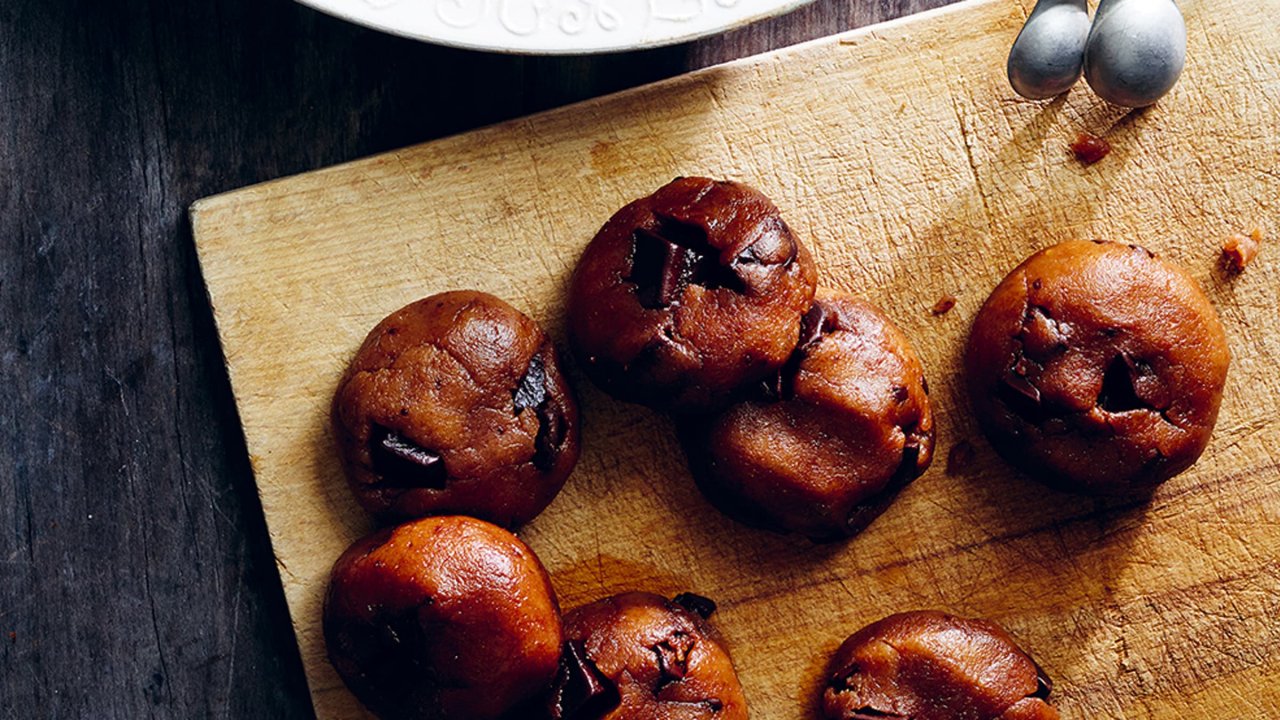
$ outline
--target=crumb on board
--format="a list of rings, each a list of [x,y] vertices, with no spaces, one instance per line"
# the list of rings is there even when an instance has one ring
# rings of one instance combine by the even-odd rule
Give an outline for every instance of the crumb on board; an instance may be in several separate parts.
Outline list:
[[[967,441],[962,440],[952,446],[947,457],[945,473],[949,476],[963,475],[972,465],[975,458],[975,450],[972,444]]]
[[[1077,160],[1086,166],[1094,164],[1108,155],[1111,151],[1111,145],[1103,138],[1088,132],[1081,131],[1069,147]]]
[[[1224,243],[1222,247],[1222,258],[1227,270],[1236,273],[1242,272],[1256,257],[1262,240],[1262,234],[1260,228],[1255,228],[1247,234],[1238,234],[1230,236]]]
[[[944,315],[951,311],[955,306],[957,302],[957,296],[948,293],[940,298],[931,309],[931,313],[935,316],[939,316]]]

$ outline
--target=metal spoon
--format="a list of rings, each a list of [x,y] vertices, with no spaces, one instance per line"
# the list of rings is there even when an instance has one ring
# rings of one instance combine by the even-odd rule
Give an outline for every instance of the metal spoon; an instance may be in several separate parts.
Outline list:
[[[1081,75],[1086,41],[1089,34],[1089,20],[1085,0],[1039,0],[1024,25],[1013,45],[1008,58],[1007,69],[1010,84],[1019,95],[1032,99],[1044,99],[1064,93],[1078,81]]]
[[[1187,37],[1184,18],[1173,0],[1101,0],[1086,44],[1084,60],[1084,75],[1090,86],[1098,96],[1113,104],[1128,107],[1142,107],[1153,104],[1174,86],[1185,64]]]

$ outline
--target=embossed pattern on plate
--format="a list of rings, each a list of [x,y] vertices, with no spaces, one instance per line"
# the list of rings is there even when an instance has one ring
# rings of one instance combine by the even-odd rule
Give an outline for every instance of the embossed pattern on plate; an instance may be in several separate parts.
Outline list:
[[[398,35],[453,46],[489,51],[536,54],[571,54],[601,52],[659,46],[720,32],[797,8],[812,0],[297,0],[305,5],[359,24]]]

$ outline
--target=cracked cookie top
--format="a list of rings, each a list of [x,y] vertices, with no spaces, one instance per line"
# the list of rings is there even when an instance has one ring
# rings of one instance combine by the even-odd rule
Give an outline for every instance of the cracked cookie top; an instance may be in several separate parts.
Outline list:
[[[747,720],[746,702],[729,655],[706,620],[716,605],[698,595],[682,594],[671,600],[650,593],[631,592],[607,598],[570,611],[564,618],[566,647],[547,707],[548,717],[558,720]]]
[[[874,305],[851,296],[830,294],[814,301],[802,323],[800,342],[787,363],[763,383],[751,397],[710,418],[692,418],[682,424],[681,435],[699,486],[714,504],[728,514],[751,525],[804,534],[820,542],[856,535],[884,510],[901,489],[931,465],[934,442],[934,423],[922,365],[904,334]]]
[[[1038,252],[1009,274],[991,294],[974,321],[964,359],[970,396],[982,428],[998,452],[1025,473],[1062,489],[1096,494],[1120,494],[1147,490],[1190,467],[1205,449],[1215,423],[1230,361],[1225,333],[1213,307],[1188,274],[1141,247],[1109,242],[1069,241]]]
[[[828,681],[822,697],[823,717],[829,720],[1058,720],[1059,714],[1047,701],[1053,685],[1046,674],[1001,628],[987,621],[957,617],[934,611],[914,611],[889,616],[858,631],[843,643],[830,663]]]
[[[573,275],[569,300],[570,338],[586,372],[601,387],[619,399],[676,411],[702,411],[727,403],[733,392],[776,371],[787,359],[799,335],[800,320],[814,294],[818,272],[807,250],[794,236],[771,201],[756,190],[739,183],[691,177],[679,178],[616,212],[588,245]]]
[[[383,320],[370,333],[349,366],[334,396],[332,421],[349,482],[360,504],[384,521],[458,512],[509,527],[520,526],[541,512],[561,489],[579,454],[578,409],[551,342],[534,321],[497,298],[480,292],[458,291],[431,296],[400,309]]]

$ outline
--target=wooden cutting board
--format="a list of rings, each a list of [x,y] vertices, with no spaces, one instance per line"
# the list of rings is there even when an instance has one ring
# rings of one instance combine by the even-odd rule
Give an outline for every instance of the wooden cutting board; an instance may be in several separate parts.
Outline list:
[[[722,603],[716,620],[730,644],[757,720],[810,718],[827,656],[847,634],[873,619],[908,608],[940,608],[1004,624],[1055,678],[1065,718],[1280,718],[1280,425],[1273,420],[1280,403],[1280,246],[1272,242],[1240,277],[1228,277],[1215,264],[1223,237],[1257,225],[1276,236],[1280,195],[1280,0],[1223,0],[1186,6],[1190,59],[1180,85],[1154,108],[1131,114],[1104,106],[1083,86],[1050,103],[1019,101],[1002,77],[1005,56],[1031,1],[977,1],[765,55],[519,121],[201,201],[192,210],[193,225],[280,570],[320,719],[363,716],[326,661],[318,620],[329,567],[349,542],[372,528],[343,485],[326,413],[339,374],[367,331],[385,314],[421,296],[456,287],[495,292],[538,320],[563,344],[565,283],[583,246],[617,207],[683,173],[748,181],[772,196],[821,264],[821,284],[862,294],[882,306],[912,338],[926,365],[940,424],[938,461],[865,534],[827,547],[737,526],[710,509],[691,483],[669,423],[654,412],[613,402],[575,373],[586,421],[583,457],[562,495],[522,533],[548,566],[565,608],[626,589],[697,591]],[[1053,494],[1007,469],[978,435],[960,390],[959,356],[971,317],[997,280],[1030,252],[1072,237],[1138,241],[1188,268],[1218,306],[1230,335],[1233,363],[1215,439],[1195,469],[1163,485],[1148,505]],[[1083,168],[1065,149],[1077,130],[1105,134],[1116,150],[1097,165]],[[972,440],[978,459],[962,476],[943,472],[949,447]],[[936,318],[928,310],[946,293],[960,298],[953,312]]]

